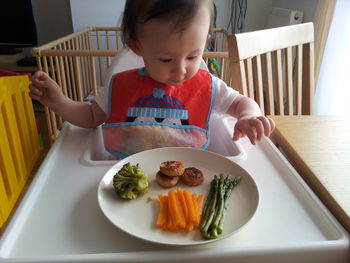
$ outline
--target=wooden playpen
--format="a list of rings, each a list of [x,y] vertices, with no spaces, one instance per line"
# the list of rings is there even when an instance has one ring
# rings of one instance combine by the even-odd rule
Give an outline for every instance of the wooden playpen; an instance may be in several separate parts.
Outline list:
[[[121,28],[117,27],[89,27],[81,31],[73,33],[32,50],[32,55],[37,58],[38,68],[43,71],[48,73],[59,85],[62,89],[63,93],[70,98],[77,101],[82,101],[90,95],[97,95],[99,86],[103,86],[104,77],[111,64],[113,58],[123,46]],[[213,28],[210,33],[211,37],[208,42],[208,48],[204,53],[203,57],[211,72],[230,84],[227,41],[228,34],[225,29]],[[46,120],[49,137],[51,143],[55,140],[64,121],[50,109],[45,107]]]

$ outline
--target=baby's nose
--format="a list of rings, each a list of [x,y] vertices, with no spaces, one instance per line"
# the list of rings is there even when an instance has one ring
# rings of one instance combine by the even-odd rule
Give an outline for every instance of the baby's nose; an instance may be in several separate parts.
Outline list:
[[[173,72],[177,75],[181,76],[186,74],[186,64],[183,62],[178,62],[180,63],[176,63],[175,68],[174,66]]]

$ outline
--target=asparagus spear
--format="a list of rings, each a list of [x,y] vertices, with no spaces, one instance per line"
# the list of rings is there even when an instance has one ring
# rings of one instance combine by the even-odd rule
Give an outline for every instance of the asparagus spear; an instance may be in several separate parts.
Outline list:
[[[200,228],[203,228],[207,221],[209,213],[209,208],[211,201],[213,197],[214,192],[214,188],[215,180],[212,180],[208,196],[207,195],[206,201],[204,205],[203,211],[202,215]]]
[[[241,179],[239,176],[233,179],[227,176],[225,179],[221,173],[220,176],[215,175],[211,185],[208,197],[205,204],[204,211],[200,228],[203,237],[207,239],[213,239],[217,238],[219,234],[223,233],[223,223],[225,211],[227,208],[227,201],[231,194],[234,187],[238,185]]]
[[[212,198],[207,200],[206,202],[209,202],[208,207],[207,206],[208,211],[207,215],[204,219],[201,225],[200,230],[202,234],[203,237],[208,239],[210,236],[208,231],[213,219],[216,212],[217,195],[218,189],[218,178],[215,174],[211,187],[213,187],[213,191]]]
[[[221,174],[220,173],[219,185],[218,198],[218,202],[217,204],[215,217],[212,223],[212,228],[217,229],[217,228],[219,225],[220,219],[222,218],[224,207],[226,190],[229,186],[229,182],[228,177],[224,178],[225,177]]]
[[[220,219],[218,226],[218,232],[220,235],[223,231],[223,227],[225,212],[227,208],[227,201],[230,197],[233,190],[240,182],[241,181],[241,177],[237,177],[233,179],[230,179],[230,182],[226,190],[224,200],[224,207],[221,218]]]

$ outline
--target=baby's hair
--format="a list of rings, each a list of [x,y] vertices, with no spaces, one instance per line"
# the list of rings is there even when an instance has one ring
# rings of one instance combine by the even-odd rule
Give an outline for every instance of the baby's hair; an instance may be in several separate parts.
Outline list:
[[[176,30],[183,31],[194,16],[195,16],[199,6],[204,3],[208,5],[211,19],[210,26],[211,28],[213,13],[213,4],[212,0],[127,0],[125,6],[122,24],[123,36],[123,40],[137,40],[137,29],[139,25],[147,22],[153,19],[176,21]],[[208,28],[209,33],[210,28]]]

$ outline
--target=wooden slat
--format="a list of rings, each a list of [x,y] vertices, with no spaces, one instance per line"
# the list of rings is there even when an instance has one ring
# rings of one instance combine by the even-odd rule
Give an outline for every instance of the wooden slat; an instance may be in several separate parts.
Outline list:
[[[262,111],[263,115],[265,114],[264,96],[263,91],[262,69],[261,66],[261,58],[258,54],[253,60],[253,69],[254,67],[253,73],[255,96],[256,100]]]
[[[263,78],[264,82],[264,89],[266,92],[266,101],[265,114],[274,115],[275,115],[274,104],[274,95],[273,78],[272,65],[271,52],[269,52],[264,55],[263,66],[263,67],[265,71],[265,77]]]
[[[122,29],[121,27],[92,27],[91,26],[90,31],[120,31],[121,33]]]
[[[109,50],[110,50],[110,43],[109,34],[108,32],[110,31],[106,31],[106,49]],[[106,68],[110,68],[109,67],[111,63],[111,61],[110,57],[107,57],[106,60]]]
[[[61,57],[57,57],[57,60],[58,66],[57,66],[61,83],[60,86],[62,90],[63,94],[65,94],[65,96],[67,96],[67,92],[66,81],[64,68],[63,61],[63,57],[59,56]],[[58,121],[58,125],[61,126],[63,121],[62,118],[59,118]],[[62,50],[61,45],[60,46],[59,44],[58,49]]]
[[[220,67],[221,69],[220,76],[218,76],[226,82],[226,76],[225,78],[224,73],[226,72],[225,68],[226,70],[226,65],[227,59],[221,58],[220,61]],[[221,50],[223,51],[227,51],[228,50],[227,47],[227,39],[223,37],[222,42]]]
[[[75,79],[77,94],[77,100],[79,101],[83,101],[82,80],[81,82],[81,70],[80,66],[79,57],[74,57],[73,62],[74,69],[75,73]]]
[[[38,70],[41,71],[43,70],[42,64],[41,57],[36,57],[37,64],[38,66]]]
[[[80,60],[81,76],[82,86],[81,84],[82,92],[82,96],[83,98],[87,96],[88,90],[87,75],[86,58],[87,57],[81,57]],[[82,40],[83,35],[81,35],[78,37],[78,41],[79,49],[85,50],[83,39]]]
[[[49,58],[50,71],[51,75],[50,75],[53,80],[57,82],[56,73],[56,69],[55,71],[53,58],[51,55]]]
[[[254,84],[253,69],[252,63],[252,59],[248,59],[246,60],[245,61],[245,68],[247,84],[248,96],[253,99],[255,100]]]
[[[77,100],[77,95],[76,84],[74,70],[74,66],[73,59],[72,57],[68,57],[69,61],[69,70],[71,82],[72,92],[72,98],[73,100]],[[68,48],[70,49],[74,48],[74,41],[69,41],[68,44]]]
[[[302,45],[298,45],[296,48],[296,64],[295,75],[296,87],[295,97],[296,105],[296,115],[301,115],[302,113],[302,73],[303,75],[302,68],[302,63],[303,63],[302,59],[303,55],[302,50]]]
[[[86,79],[87,87],[86,85],[87,94],[89,94],[92,89],[93,84],[91,82],[91,77],[90,77],[92,73],[91,71],[90,58],[88,57],[84,59],[87,61],[85,62],[86,68],[85,66],[86,74]],[[83,35],[83,39],[84,47],[85,50],[88,50],[88,44],[87,35],[88,35],[87,33]]]
[[[64,66],[66,74],[66,81],[67,91],[69,98],[72,98],[73,95],[72,94],[71,77],[70,69],[69,65],[70,61],[69,62],[69,57],[65,56],[63,56],[64,60]],[[63,52],[67,50],[69,45],[69,42],[64,42],[63,45]]]
[[[289,47],[285,50],[285,69],[286,89],[286,105],[287,115],[293,115],[293,64],[292,49],[293,48]]]
[[[282,69],[282,65],[281,50],[277,50],[275,53],[274,59],[275,61],[275,70],[273,76],[274,74],[275,80],[275,90],[277,102],[277,114],[280,115],[284,115],[284,111],[283,94],[283,82]]]
[[[303,73],[305,74],[305,78],[303,78],[303,95],[302,93],[303,98],[302,113],[303,115],[307,115],[312,114],[313,105],[314,91],[314,63],[313,65],[314,57],[314,47],[313,43],[308,43],[310,44],[305,44],[303,47]]]
[[[102,68],[101,61],[101,57],[98,57],[98,61],[99,77],[100,81],[103,77],[102,76]],[[99,51],[100,47],[100,43],[99,34],[97,30],[96,32],[96,40],[97,48]]]
[[[92,55],[90,58],[91,74],[91,82],[93,86],[92,87],[93,92],[96,97],[97,93],[96,78],[96,71],[94,58]]]
[[[57,79],[55,79],[64,94],[62,79],[61,78],[61,73],[60,69],[59,60],[57,56],[56,56],[53,58],[54,62],[54,67],[53,67],[55,72],[56,78]],[[58,115],[56,121],[57,121],[59,128],[62,124],[62,118],[59,116]],[[56,50],[57,50],[57,47],[53,48]]]
[[[229,78],[229,81],[227,81],[227,84],[231,87],[238,91],[238,92],[242,94],[242,89],[241,78]],[[230,60],[228,62],[229,66],[228,67],[229,75],[232,76],[233,76],[234,74],[243,76],[242,75],[239,68],[239,64],[235,63]],[[234,72],[237,71],[239,72]]]
[[[86,50],[75,48],[77,49],[71,50],[63,50],[59,51],[55,50],[43,50],[40,52],[42,57],[43,56],[86,56],[88,57],[92,55],[97,57],[101,57],[105,56],[110,57],[116,56],[119,52],[116,50]],[[203,54],[203,58],[229,58],[229,52],[225,51],[226,52],[204,52]]]
[[[64,65],[65,63],[64,59],[61,55],[58,60],[61,78],[62,88],[63,92],[67,97],[68,90],[67,92],[67,87],[66,74]],[[61,49],[62,49],[61,45],[60,48]]]
[[[229,58],[229,53],[227,52],[204,52],[203,54],[203,58]]]
[[[116,38],[115,36],[116,40],[116,47],[118,51],[119,48],[119,39],[117,31],[116,34]]]

